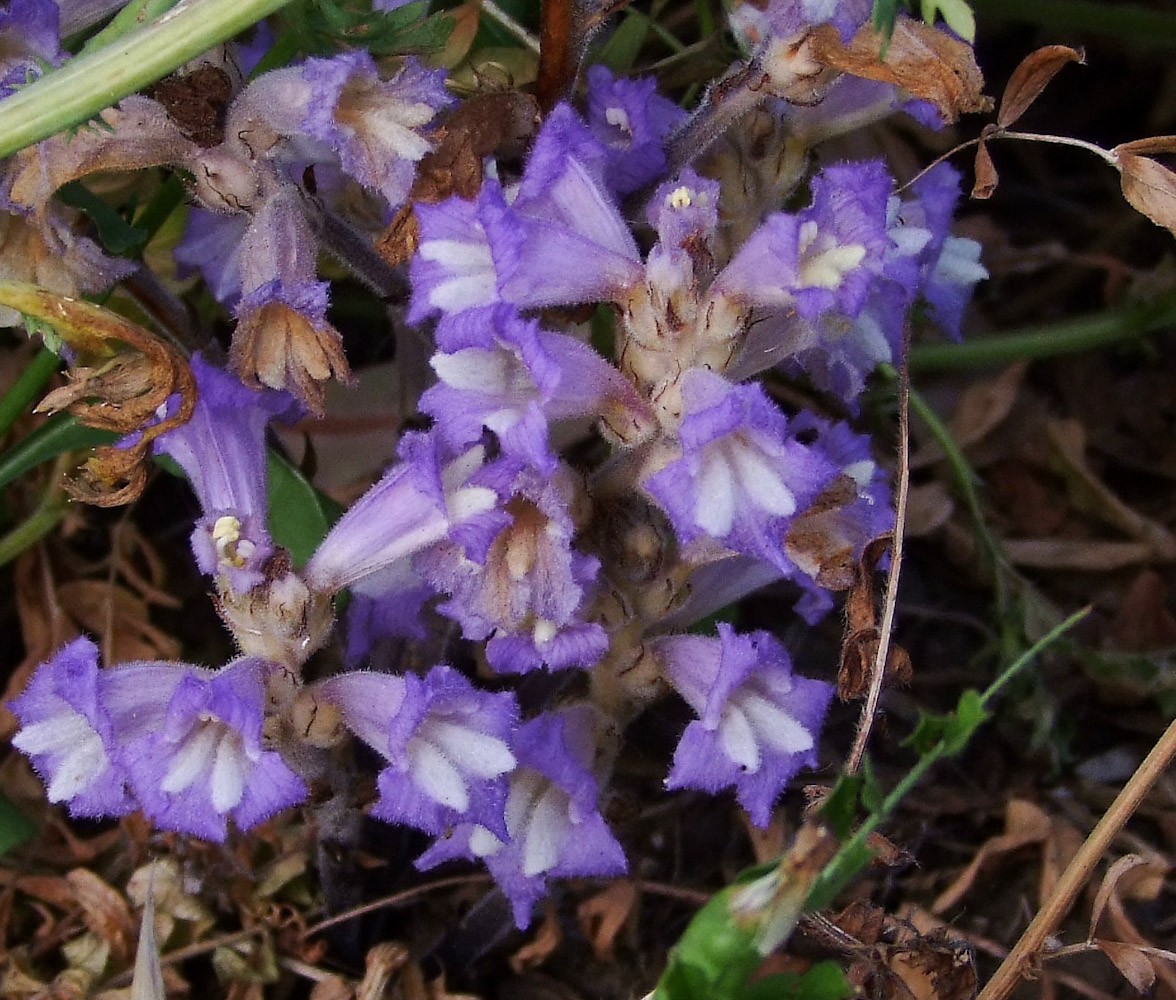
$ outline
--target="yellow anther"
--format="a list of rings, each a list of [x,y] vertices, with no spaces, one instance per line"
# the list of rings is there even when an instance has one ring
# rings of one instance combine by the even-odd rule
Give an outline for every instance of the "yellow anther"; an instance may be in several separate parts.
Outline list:
[[[685,186],[681,186],[676,189],[670,194],[668,199],[670,206],[676,209],[680,209],[688,207],[692,204],[692,194],[689,188]]]

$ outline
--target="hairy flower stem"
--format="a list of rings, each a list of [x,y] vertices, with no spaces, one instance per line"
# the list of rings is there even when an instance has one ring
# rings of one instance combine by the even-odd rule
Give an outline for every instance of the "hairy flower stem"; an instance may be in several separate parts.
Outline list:
[[[699,107],[683,130],[672,139],[667,150],[668,167],[667,175],[672,176],[701,155],[743,116],[751,112],[771,95],[765,88],[766,76],[753,61],[714,83],[708,91]]]
[[[316,203],[308,206],[307,216],[327,251],[351,271],[353,275],[384,299],[407,299],[409,292],[408,282],[401,272],[391,267],[376,251],[368,238],[338,216]]]
[[[4,157],[56,133],[82,123],[124,97],[160,79],[212,47],[232,37],[284,6],[289,0],[186,0],[148,25],[95,52],[75,57],[0,103],[0,157]]]

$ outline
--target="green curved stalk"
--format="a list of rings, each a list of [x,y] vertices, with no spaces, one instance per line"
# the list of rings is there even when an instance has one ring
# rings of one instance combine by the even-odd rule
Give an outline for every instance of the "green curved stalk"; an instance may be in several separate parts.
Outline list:
[[[185,0],[151,23],[94,52],[74,58],[0,102],[0,157],[8,156],[26,146],[84,122],[122,98],[154,82],[210,48],[229,39],[285,5],[289,0]]]
[[[909,358],[912,373],[939,370],[957,370],[1009,364],[1021,360],[1030,360],[1084,351],[1130,341],[1176,323],[1176,296],[1170,295],[1155,302],[1134,304],[1075,319],[1036,326],[961,343],[939,343],[912,347]]]

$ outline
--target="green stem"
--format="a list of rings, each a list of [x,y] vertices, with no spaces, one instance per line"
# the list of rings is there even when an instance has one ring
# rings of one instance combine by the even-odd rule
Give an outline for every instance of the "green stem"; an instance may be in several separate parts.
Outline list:
[[[932,765],[950,754],[947,741],[941,740],[922,757],[857,829],[852,837],[843,844],[824,870],[810,892],[810,898],[830,898],[847,885],[857,873],[860,859],[868,859],[866,840],[893,811],[905,796],[921,779]],[[983,708],[1017,674],[1047,647],[1068,631],[1090,612],[1091,607],[1084,607],[1056,626],[1013,661],[981,695],[980,702]]]
[[[80,50],[80,54],[85,55],[112,43],[144,25],[176,5],[179,0],[131,0],[105,27],[90,38]]]
[[[911,349],[910,362],[912,372],[956,370],[1009,364],[1019,360],[1029,360],[1085,351],[1131,341],[1176,323],[1176,297],[1169,296],[1156,302],[1134,304],[1067,321],[1030,327],[968,342],[920,345]]]
[[[50,378],[60,365],[60,357],[46,349],[41,349],[33,358],[15,383],[0,401],[0,439],[4,436],[14,423],[39,396]]]
[[[1176,47],[1176,16],[1158,9],[1150,9],[1136,4],[1119,2],[1109,3],[1092,0],[972,0],[981,24],[991,20],[1006,19],[1040,25],[1056,31],[1075,31],[1088,34],[1091,39],[1109,37],[1141,47]]]
[[[212,47],[232,37],[284,6],[289,0],[186,0],[156,20],[99,50],[72,59],[0,102],[0,159],[62,130],[82,123],[124,97],[160,79]]]

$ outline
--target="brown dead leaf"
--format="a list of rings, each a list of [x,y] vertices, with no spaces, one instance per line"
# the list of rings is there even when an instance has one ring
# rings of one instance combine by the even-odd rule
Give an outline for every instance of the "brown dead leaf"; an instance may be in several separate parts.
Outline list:
[[[1028,366],[1028,362],[1020,361],[1010,366],[995,376],[972,383],[962,393],[949,423],[953,439],[961,449],[977,444],[1003,423],[1012,411],[1018,397]],[[942,460],[946,453],[933,441],[922,446],[910,460],[911,469],[923,468]]]
[[[1086,433],[1081,423],[1075,420],[1049,420],[1046,425],[1047,436],[1054,459],[1069,488],[1071,500],[1079,510],[1096,516],[1135,540],[1147,544],[1155,558],[1166,561],[1176,560],[1176,537],[1158,522],[1138,513],[1120,499],[1097,475],[1086,462]]]
[[[181,651],[179,642],[162,630],[151,624],[148,604],[120,585],[98,580],[78,580],[59,586],[57,593],[63,607],[80,628],[98,637],[111,662],[126,662],[136,660],[176,659]]]
[[[65,876],[82,911],[84,922],[89,929],[110,946],[112,957],[121,965],[127,961],[131,953],[131,944],[135,939],[135,925],[125,898],[88,868],[76,868]]]
[[[1041,905],[1051,896],[1063,872],[1078,852],[1085,839],[1084,833],[1061,817],[1055,816],[1051,818],[1051,826],[1049,834],[1044,841],[1041,874],[1038,893],[1038,901]]]
[[[1153,981],[1156,976],[1163,981],[1164,991],[1169,995],[1176,995],[1176,968],[1161,954],[1147,954],[1152,945],[1137,928],[1128,915],[1122,900],[1124,885],[1139,872],[1145,872],[1155,861],[1134,855],[1127,855],[1117,860],[1109,869],[1097,894],[1091,921],[1091,942],[1104,951],[1120,971],[1134,985],[1149,978],[1135,955],[1143,958],[1151,968]],[[1095,936],[1096,927],[1105,927],[1109,933],[1106,937]],[[1166,862],[1160,860],[1160,875],[1169,867]]]
[[[1140,572],[1122,593],[1116,615],[1109,627],[1109,638],[1113,641],[1115,648],[1130,652],[1142,652],[1176,646],[1176,619],[1169,609],[1169,589],[1162,576],[1153,570],[1147,569]]]
[[[831,919],[833,923],[843,932],[864,945],[874,945],[880,940],[890,919],[884,909],[864,901],[855,901]]]
[[[1113,149],[1112,153],[1123,153],[1139,155],[1149,155],[1161,153],[1176,153],[1176,135],[1150,137],[1129,141],[1121,144]]]
[[[740,820],[749,840],[753,853],[755,864],[763,864],[778,858],[783,854],[788,841],[788,829],[782,810],[775,810],[771,815],[768,825],[762,828],[755,825],[747,813],[740,810]]]
[[[895,84],[915,96],[933,102],[946,121],[953,124],[962,113],[990,111],[994,102],[983,94],[983,76],[975,60],[971,46],[919,20],[900,16],[887,46],[884,34],[874,31],[870,24],[863,26],[848,44],[842,42],[837,28],[830,24],[819,26],[812,34],[811,54],[820,63],[852,75]]]
[[[946,486],[938,480],[910,487],[908,495],[905,533],[907,538],[931,536],[949,521],[955,509],[955,503]]]
[[[419,231],[412,205],[418,202],[435,204],[453,195],[473,200],[482,186],[484,158],[494,155],[508,157],[518,154],[538,127],[540,118],[535,97],[517,90],[473,95],[456,107],[436,133],[434,147],[420,162],[409,199],[377,241],[377,251],[393,266],[405,263],[416,250]]]
[[[1120,169],[1122,193],[1131,206],[1157,224],[1176,234],[1176,174],[1152,158],[1124,151],[1122,147],[1116,147],[1112,152]]]
[[[1062,45],[1047,45],[1036,50],[1025,57],[1010,76],[1001,99],[997,117],[997,125],[1001,128],[1007,128],[1020,118],[1064,66],[1072,62],[1085,64],[1085,52]]]
[[[534,937],[509,957],[509,964],[516,973],[535,968],[542,964],[559,946],[563,939],[556,911],[553,905],[549,902],[545,904],[543,919]]]
[[[911,852],[895,843],[880,833],[875,832],[868,835],[866,839],[866,845],[873,854],[872,865],[880,867],[904,867],[913,863],[915,859]]]
[[[848,589],[855,579],[854,551],[855,545],[850,532],[846,531],[844,509],[859,498],[859,487],[848,475],[840,474],[818,496],[809,507],[794,519],[785,538],[785,547],[789,557],[814,578],[822,587],[838,591]]]
[[[974,184],[970,195],[973,200],[985,200],[991,197],[999,184],[999,176],[989,151],[987,142],[982,140],[978,143],[974,163]]]
[[[1139,854],[1128,854],[1117,859],[1109,868],[1098,890],[1093,904],[1088,934],[1089,939],[1094,938],[1103,913],[1112,896],[1117,890],[1120,882],[1126,874],[1136,868],[1148,864],[1148,860]]]
[[[975,996],[978,981],[971,949],[966,942],[951,939],[942,933],[916,938],[891,953],[888,968],[901,982],[912,1000],[970,1000]]]
[[[309,1000],[352,1000],[355,994],[353,989],[344,979],[332,974],[316,982],[310,993]]]
[[[613,961],[616,938],[635,913],[639,896],[636,886],[630,881],[621,879],[582,902],[577,908],[577,916],[582,931],[590,943],[597,958],[602,961]]]
[[[1152,547],[1142,542],[1112,542],[1084,539],[1017,539],[1004,541],[1002,548],[1012,564],[1023,567],[1088,572],[1108,572],[1140,565],[1151,561],[1153,557]]]
[[[1151,959],[1136,946],[1128,943],[1107,941],[1095,941],[1098,948],[1105,953],[1118,970],[1138,992],[1143,993],[1149,991],[1156,981],[1156,972]]]
[[[1051,832],[1051,820],[1047,813],[1034,803],[1021,799],[1011,799],[1006,807],[1005,822],[1005,832],[986,841],[980,848],[971,862],[949,887],[940,894],[931,907],[933,913],[940,914],[953,907],[970,891],[984,867],[991,861],[1030,845],[1043,843]]]
[[[382,1000],[389,992],[389,985],[396,974],[410,964],[411,956],[408,948],[400,942],[389,941],[377,944],[369,950],[365,958],[365,970],[363,978],[356,990],[356,1000]]]

